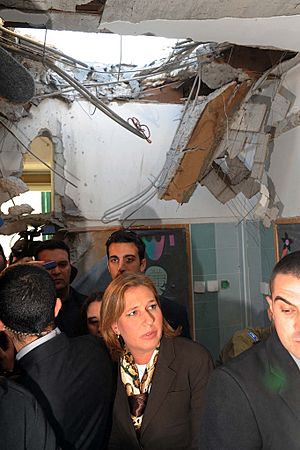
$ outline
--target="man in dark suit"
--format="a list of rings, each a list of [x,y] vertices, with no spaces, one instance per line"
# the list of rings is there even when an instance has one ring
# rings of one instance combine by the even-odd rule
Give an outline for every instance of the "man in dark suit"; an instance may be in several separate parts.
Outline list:
[[[57,296],[62,300],[62,306],[55,320],[56,325],[65,333],[70,337],[82,335],[88,333],[85,320],[82,313],[82,306],[86,298],[86,296],[78,292],[70,285],[77,274],[77,269],[71,265],[70,258],[70,249],[64,241],[52,239],[46,241],[42,241],[35,249],[34,255],[36,260],[46,262],[54,262],[55,266],[48,270],[55,284]]]
[[[60,299],[56,298],[55,286],[51,277],[44,269],[29,264],[12,266],[0,276],[0,324],[12,340],[17,352],[16,357],[21,373],[18,381],[30,390],[38,400],[56,435],[59,445],[64,449],[99,450],[105,448],[110,430],[113,383],[112,365],[106,349],[100,338],[88,335],[71,338],[60,332],[59,328],[54,328],[54,320],[58,313],[61,305]]]
[[[4,378],[0,376],[0,440],[2,449],[15,450],[57,450],[56,440],[53,431],[45,418],[42,410],[34,397],[28,391],[18,384]]]
[[[108,269],[113,279],[125,271],[130,272],[145,272],[147,263],[145,256],[145,244],[138,234],[131,230],[122,229],[111,234],[106,243],[106,249],[108,261]],[[182,328],[181,336],[190,338],[190,334],[189,323],[186,308],[182,305],[173,300],[171,300],[161,295],[159,298],[163,315],[170,325],[175,329],[179,326]]]
[[[213,373],[208,389],[202,425],[202,450],[251,450],[255,449],[272,450],[299,450],[300,446],[300,288],[300,252],[297,251],[286,256],[278,262],[273,271],[270,283],[271,297],[267,297],[273,320],[274,328],[270,337],[218,369]]]

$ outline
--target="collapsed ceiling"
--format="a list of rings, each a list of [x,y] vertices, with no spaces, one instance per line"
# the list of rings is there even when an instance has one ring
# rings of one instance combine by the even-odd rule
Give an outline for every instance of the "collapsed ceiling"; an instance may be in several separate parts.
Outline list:
[[[282,86],[282,78],[285,73],[300,62],[300,55],[290,52],[230,46],[213,59],[213,64],[218,63],[222,74],[218,83],[210,83],[209,77],[203,78],[201,71],[198,76],[198,85],[205,83],[215,90],[207,96],[198,96],[199,88],[194,101],[187,102],[186,108],[167,156],[160,187],[160,198],[167,200],[174,199],[181,203],[188,202],[198,183],[206,187],[222,203],[226,203],[241,193],[248,199],[256,198],[256,205],[251,212],[256,219],[262,219],[265,226],[270,226],[279,214],[280,206],[276,199],[276,195],[270,195],[265,169],[269,159],[274,137],[286,130],[299,125],[298,114],[287,116],[294,101],[294,95]],[[212,64],[206,61],[206,65]]]
[[[1,30],[1,46],[16,57],[29,71],[35,80],[36,92],[31,100],[15,105],[6,100],[0,100],[1,116],[7,123],[17,121],[29,113],[31,104],[37,104],[47,98],[54,97],[66,102],[85,97],[105,113],[110,113],[107,105],[111,100],[124,101],[185,103],[185,110],[164,165],[159,186],[159,198],[167,200],[174,199],[181,203],[188,202],[198,183],[206,187],[222,203],[226,203],[239,195],[255,200],[254,217],[262,219],[267,227],[276,218],[280,210],[280,205],[265,171],[275,137],[300,124],[300,113],[289,114],[294,101],[293,95],[282,86],[282,76],[300,61],[296,52],[272,49],[248,47],[225,43],[218,44],[196,43],[190,40],[179,44],[167,62],[158,61],[154,67],[139,68],[124,66],[89,67],[51,49],[39,53],[33,43],[8,38],[9,31]],[[73,1],[14,1],[14,9],[0,2],[0,13],[6,26],[27,26],[92,31],[99,31],[101,19],[108,23],[123,19],[132,22],[161,19],[215,19],[226,16],[237,17],[253,17],[254,10],[262,17],[297,14],[300,5],[296,2],[258,2],[255,10],[252,2],[241,9],[240,2],[222,3],[187,0],[183,13],[178,2],[142,2],[113,0]],[[2,201],[11,197],[12,185],[19,193],[25,191],[18,178],[7,178],[3,172]],[[119,123],[146,140],[146,133],[140,128]],[[14,210],[6,222],[15,224]],[[30,214],[29,208],[24,208],[16,215]],[[31,221],[24,216],[22,227]],[[7,233],[13,232],[9,227],[0,231]]]

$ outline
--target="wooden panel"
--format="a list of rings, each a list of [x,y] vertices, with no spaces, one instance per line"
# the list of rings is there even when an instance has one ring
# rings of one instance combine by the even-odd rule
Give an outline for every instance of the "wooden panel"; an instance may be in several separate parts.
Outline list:
[[[229,117],[247,94],[251,86],[250,82],[245,82],[240,85],[232,83],[219,95],[210,101],[205,107],[186,145],[186,149],[177,170],[166,191],[162,197],[167,200],[174,199],[181,203],[188,202],[196,187],[196,183],[201,180],[209,166],[212,162],[214,153],[221,139]],[[177,134],[182,132],[179,128]]]

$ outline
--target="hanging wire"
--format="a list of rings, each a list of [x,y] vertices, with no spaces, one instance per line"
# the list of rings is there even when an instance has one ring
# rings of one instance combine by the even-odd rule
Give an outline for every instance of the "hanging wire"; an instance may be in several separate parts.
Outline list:
[[[122,62],[122,37],[120,34],[120,50],[119,65],[117,76],[117,81],[121,80],[120,79],[120,74]]]
[[[98,109],[120,125],[139,137],[143,139],[147,139],[141,130],[139,130],[129,124],[104,103],[94,95],[74,78],[69,75],[52,60],[54,58],[48,58],[49,49],[47,46],[47,56],[45,56],[44,45],[37,43],[38,48],[43,48],[43,52],[42,55],[28,48],[24,49],[18,48],[12,45],[3,45],[4,47],[8,47],[11,51],[19,53],[26,57],[42,62],[47,67],[54,71],[85,98],[93,104]],[[17,34],[9,31],[10,34],[16,37],[20,37]],[[6,28],[0,26],[0,30],[7,32]],[[24,39],[35,44],[35,42],[26,38]],[[50,56],[52,51],[54,49],[50,49]],[[61,54],[63,53],[59,52],[57,53]]]
[[[120,213],[123,209],[134,204],[139,200],[143,199],[141,204],[137,208],[134,212],[138,211],[140,209],[148,203],[156,194],[160,186],[156,186],[156,184],[161,178],[163,182],[164,176],[163,178],[164,167],[150,184],[145,188],[138,194],[128,199],[105,211],[103,215],[100,220],[105,224],[110,223],[117,220],[120,220],[120,215],[115,213]],[[125,219],[121,219],[124,221],[127,220],[127,216]],[[130,213],[128,217],[129,217],[134,213]],[[165,177],[167,174],[165,172]]]

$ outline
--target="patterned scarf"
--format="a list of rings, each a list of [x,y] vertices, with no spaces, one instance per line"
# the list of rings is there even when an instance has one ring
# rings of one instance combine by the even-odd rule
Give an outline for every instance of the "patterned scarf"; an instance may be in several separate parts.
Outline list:
[[[129,403],[131,418],[138,437],[139,437],[140,430],[142,423],[143,416],[146,405],[154,371],[158,357],[159,347],[157,347],[154,351],[149,362],[146,366],[144,373],[141,380],[139,378],[139,372],[132,355],[126,348],[124,354],[120,360],[121,378],[125,388]]]

